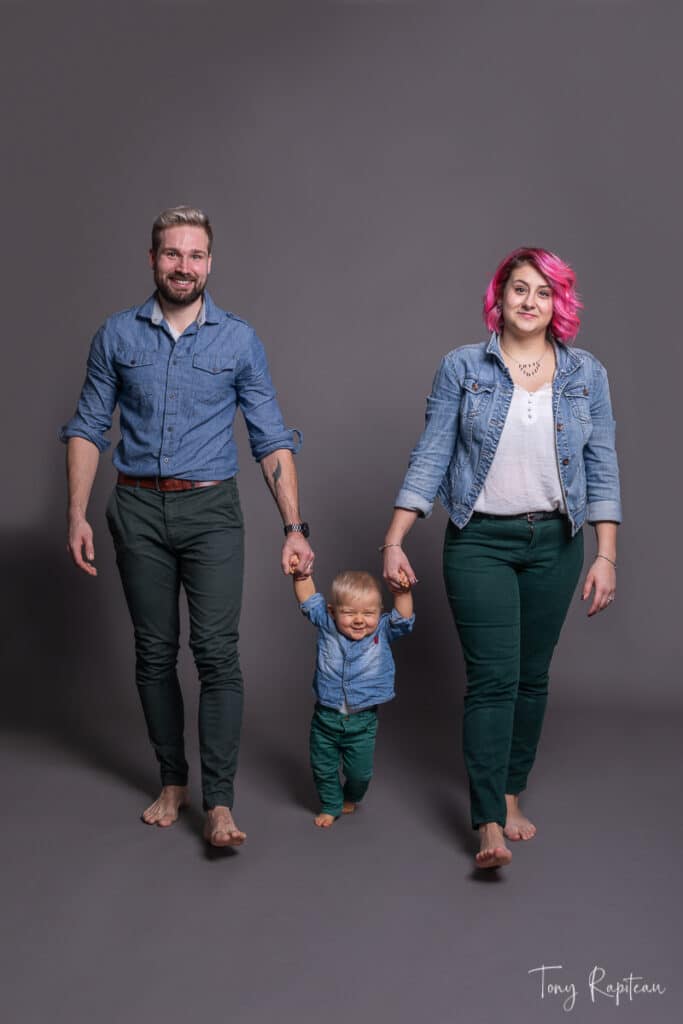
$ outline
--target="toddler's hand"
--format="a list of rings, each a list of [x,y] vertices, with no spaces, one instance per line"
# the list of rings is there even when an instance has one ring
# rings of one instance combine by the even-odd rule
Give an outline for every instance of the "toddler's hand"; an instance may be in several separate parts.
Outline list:
[[[299,565],[299,556],[296,554],[291,554],[289,560],[289,574],[295,575]]]
[[[411,589],[410,582],[408,577],[404,570],[400,570],[398,576],[400,585],[403,591],[407,591]]]

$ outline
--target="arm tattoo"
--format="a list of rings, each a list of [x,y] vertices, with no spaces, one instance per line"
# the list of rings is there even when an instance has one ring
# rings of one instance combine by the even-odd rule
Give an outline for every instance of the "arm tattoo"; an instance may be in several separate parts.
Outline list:
[[[277,496],[279,482],[282,474],[282,470],[279,459],[278,460],[275,467],[272,473],[272,489],[274,496]]]

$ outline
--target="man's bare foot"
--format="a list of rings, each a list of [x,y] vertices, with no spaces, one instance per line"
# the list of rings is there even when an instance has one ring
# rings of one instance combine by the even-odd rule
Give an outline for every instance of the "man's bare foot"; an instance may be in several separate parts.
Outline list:
[[[494,868],[508,864],[512,858],[511,851],[506,847],[503,831],[498,823],[494,822],[479,826],[480,842],[480,849],[475,858],[478,868]]]
[[[329,828],[334,824],[335,816],[322,812],[315,817],[314,822],[317,827],[324,828]]]
[[[505,796],[507,811],[505,828],[503,830],[506,837],[512,841],[522,840],[526,841],[534,837],[537,831],[535,825],[521,812],[517,795],[512,795],[506,794]]]
[[[214,847],[230,847],[242,845],[247,835],[236,827],[229,807],[219,805],[208,810],[203,834],[206,841]]]
[[[349,801],[343,801],[342,814],[350,814],[355,812],[357,804]]]
[[[143,821],[150,825],[156,825],[160,827],[169,827],[177,821],[180,809],[189,804],[188,790],[187,786],[168,785],[163,787],[159,796],[151,805],[144,810],[141,816]]]

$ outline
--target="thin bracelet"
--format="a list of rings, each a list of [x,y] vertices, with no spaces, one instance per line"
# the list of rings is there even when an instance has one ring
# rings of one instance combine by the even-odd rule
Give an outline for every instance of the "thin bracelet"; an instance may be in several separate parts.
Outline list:
[[[384,544],[377,549],[381,553],[386,549],[390,547],[402,547],[402,544],[398,543],[387,543],[389,544]]]
[[[595,557],[597,558],[601,558],[608,561],[615,569],[616,571],[617,567],[617,562],[606,556],[603,554],[598,553]]]

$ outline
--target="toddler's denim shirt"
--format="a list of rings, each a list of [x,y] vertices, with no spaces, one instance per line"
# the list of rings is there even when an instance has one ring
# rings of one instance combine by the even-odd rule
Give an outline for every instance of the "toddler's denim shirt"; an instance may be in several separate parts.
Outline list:
[[[360,640],[350,640],[338,631],[334,620],[328,611],[326,600],[322,594],[316,593],[299,606],[302,612],[318,630],[316,669],[312,687],[320,704],[339,710],[345,706],[352,712],[391,700],[394,695],[395,667],[390,645],[396,638],[406,635],[412,631],[415,619],[414,614],[407,620],[395,610],[381,615],[377,628],[372,634]]]

